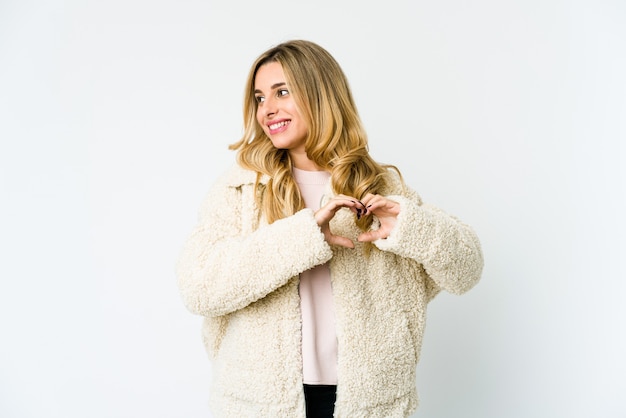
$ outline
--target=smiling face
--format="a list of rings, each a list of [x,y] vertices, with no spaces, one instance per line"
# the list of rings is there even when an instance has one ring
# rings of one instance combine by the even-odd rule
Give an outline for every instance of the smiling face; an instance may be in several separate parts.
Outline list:
[[[254,82],[254,92],[257,105],[256,120],[277,149],[287,149],[298,169],[299,161],[307,160],[305,149],[305,142],[307,137],[308,129],[306,122],[302,117],[293,96],[289,90],[281,63],[276,62],[269,62],[258,68]]]

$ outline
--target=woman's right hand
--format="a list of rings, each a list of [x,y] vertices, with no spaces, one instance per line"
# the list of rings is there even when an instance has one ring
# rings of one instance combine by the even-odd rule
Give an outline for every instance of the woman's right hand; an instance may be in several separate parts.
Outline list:
[[[317,211],[315,212],[314,216],[324,235],[326,241],[331,245],[336,245],[348,248],[354,248],[354,243],[349,238],[333,234],[330,228],[329,224],[339,209],[343,208],[347,208],[356,214],[360,216],[364,215],[367,210],[364,205],[354,198],[343,195],[338,195],[333,198],[325,205]]]

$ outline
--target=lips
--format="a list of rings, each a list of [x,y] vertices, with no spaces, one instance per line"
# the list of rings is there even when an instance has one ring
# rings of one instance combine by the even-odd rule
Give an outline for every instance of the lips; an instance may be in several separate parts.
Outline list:
[[[290,124],[291,120],[285,119],[282,120],[273,122],[272,123],[267,125],[269,130],[270,134],[274,134],[279,133],[285,130],[286,130],[287,126]]]

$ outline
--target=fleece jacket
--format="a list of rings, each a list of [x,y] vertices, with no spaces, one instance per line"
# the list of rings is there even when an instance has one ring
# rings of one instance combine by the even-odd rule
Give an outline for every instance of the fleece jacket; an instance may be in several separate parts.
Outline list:
[[[298,288],[299,273],[329,261],[330,266],[338,346],[336,418],[406,418],[417,409],[416,371],[425,327],[427,304],[440,290],[462,295],[479,281],[484,265],[479,239],[471,227],[434,206],[425,204],[417,193],[403,185],[397,175],[383,194],[400,204],[400,212],[391,234],[385,239],[376,240],[368,255],[357,238],[361,232],[355,224],[354,214],[347,209],[339,210],[329,225],[333,233],[350,238],[355,242],[355,249],[331,246],[326,242],[311,209],[303,209],[292,215],[268,224],[257,207],[255,193],[263,193],[268,177],[264,176],[255,190],[256,173],[234,165],[212,185],[201,207],[198,223],[183,246],[176,269],[178,287],[184,304],[192,313],[203,316],[203,340],[212,364],[212,384],[209,397],[212,411],[216,418],[268,417],[305,418],[305,408],[302,375],[300,302]],[[328,186],[326,201],[334,195]]]

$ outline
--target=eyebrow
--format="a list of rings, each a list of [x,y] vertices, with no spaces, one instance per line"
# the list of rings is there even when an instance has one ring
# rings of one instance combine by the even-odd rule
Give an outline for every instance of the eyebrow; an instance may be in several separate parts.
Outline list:
[[[271,86],[271,90],[274,90],[279,87],[286,86],[286,83],[284,82],[278,82],[280,83],[276,83]],[[255,89],[254,91],[255,95],[257,93],[262,93],[262,91],[258,89]]]

